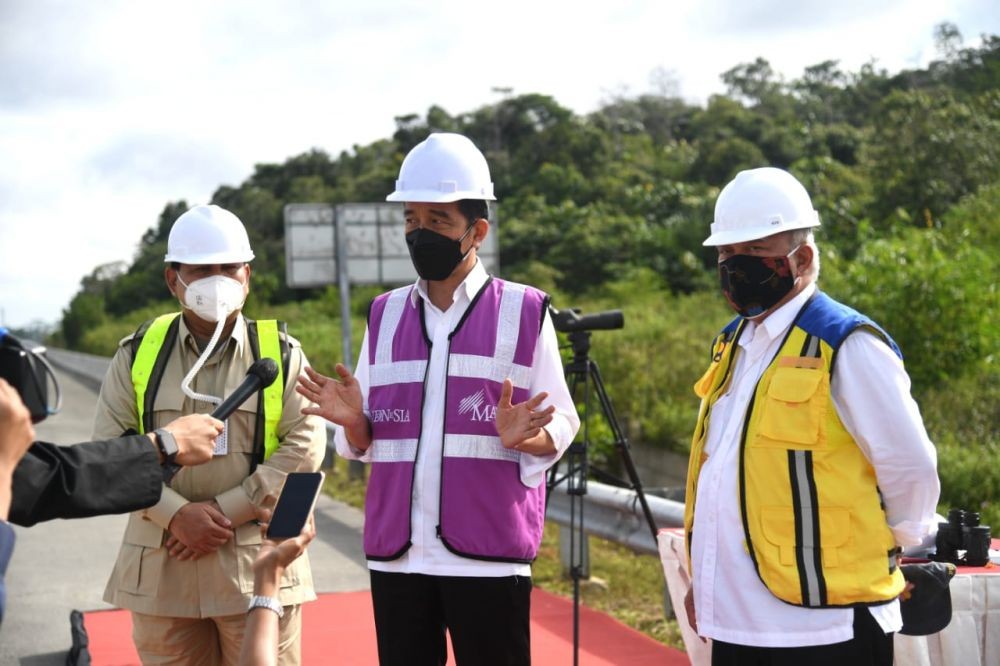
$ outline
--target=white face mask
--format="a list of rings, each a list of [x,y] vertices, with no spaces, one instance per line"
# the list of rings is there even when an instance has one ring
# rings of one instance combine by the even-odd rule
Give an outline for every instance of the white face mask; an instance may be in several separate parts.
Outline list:
[[[178,273],[178,280],[186,287],[186,291],[183,305],[189,309],[200,318],[206,321],[217,322],[224,320],[233,312],[239,309],[245,301],[244,286],[241,282],[221,275],[216,275],[194,281],[189,285],[185,283]]]

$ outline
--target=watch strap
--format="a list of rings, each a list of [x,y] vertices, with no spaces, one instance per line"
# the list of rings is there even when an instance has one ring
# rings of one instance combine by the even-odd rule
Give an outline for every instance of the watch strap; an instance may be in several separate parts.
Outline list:
[[[277,598],[266,596],[255,595],[251,597],[248,608],[248,612],[256,608],[266,608],[276,613],[279,618],[282,618],[284,614],[284,609]]]
[[[177,472],[181,470],[183,466],[174,462],[166,462],[161,467],[163,484],[169,485]]]

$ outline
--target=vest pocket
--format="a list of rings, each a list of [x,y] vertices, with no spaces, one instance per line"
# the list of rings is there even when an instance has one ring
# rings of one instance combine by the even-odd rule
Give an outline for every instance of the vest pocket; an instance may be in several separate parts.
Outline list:
[[[134,595],[152,597],[157,595],[162,570],[167,549],[131,544],[126,542],[122,544],[118,562],[115,568],[121,571],[118,589]]]
[[[812,543],[813,531],[803,536],[797,533],[802,527],[796,524],[792,507],[762,507],[761,524],[763,535],[772,548],[777,550],[778,562],[782,568],[797,567],[798,561],[797,554],[800,549],[811,555],[817,545]],[[843,548],[851,542],[850,510],[842,507],[819,508],[819,545],[823,568],[834,567],[847,563],[848,552]]]
[[[757,408],[760,412],[757,434],[753,443],[756,446],[788,448],[814,448],[824,443],[822,426],[829,400],[829,389],[826,370],[822,369],[791,367],[777,367],[772,375],[762,402]]]

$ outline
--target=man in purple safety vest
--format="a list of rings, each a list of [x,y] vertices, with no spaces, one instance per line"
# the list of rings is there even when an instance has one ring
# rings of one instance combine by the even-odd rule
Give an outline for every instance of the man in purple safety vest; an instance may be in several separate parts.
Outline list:
[[[495,200],[488,166],[482,153],[464,135],[433,133],[404,158],[394,192],[386,198],[405,205],[405,237],[419,280],[373,300],[355,374],[339,363],[335,380],[308,369],[297,390],[318,405],[303,412],[320,415],[337,424],[336,444],[339,455],[372,463],[366,501],[364,546],[369,565],[380,662],[384,665],[445,664],[447,628],[458,664],[529,664],[530,565],[541,541],[545,503],[545,473],[569,446],[580,424],[565,381],[554,327],[547,313],[548,297],[538,289],[489,276],[476,254],[490,230],[488,201]]]

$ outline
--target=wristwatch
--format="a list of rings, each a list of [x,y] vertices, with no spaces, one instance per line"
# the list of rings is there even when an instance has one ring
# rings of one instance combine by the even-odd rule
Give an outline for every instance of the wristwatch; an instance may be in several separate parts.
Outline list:
[[[169,484],[175,474],[183,467],[175,462],[176,455],[180,450],[173,435],[164,428],[154,430],[157,446],[163,458],[161,465],[164,483]]]
[[[258,607],[269,609],[276,613],[279,618],[282,618],[284,614],[283,608],[277,598],[265,596],[255,595],[249,601],[248,612],[249,612]]]

